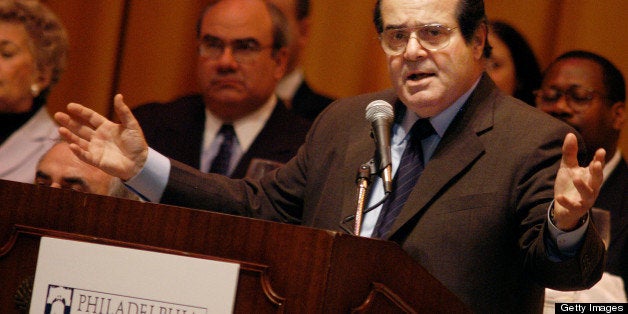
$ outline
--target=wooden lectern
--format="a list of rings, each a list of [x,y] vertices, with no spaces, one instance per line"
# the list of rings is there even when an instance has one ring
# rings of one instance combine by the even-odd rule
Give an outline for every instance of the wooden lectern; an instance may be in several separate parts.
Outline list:
[[[412,259],[395,243],[353,236],[335,232],[233,216],[180,207],[140,202],[0,180],[0,313],[23,313],[28,304],[36,267],[39,241],[42,236],[53,237],[239,263],[240,269],[235,305],[235,313],[403,313],[428,312],[465,313],[469,311],[456,297]]]

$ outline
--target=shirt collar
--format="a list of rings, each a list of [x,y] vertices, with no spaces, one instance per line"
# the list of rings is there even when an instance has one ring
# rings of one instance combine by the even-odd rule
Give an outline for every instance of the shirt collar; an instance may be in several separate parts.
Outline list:
[[[278,83],[275,90],[277,95],[282,99],[286,100],[291,101],[304,79],[303,69],[297,68],[290,73],[289,73],[282,78]]]
[[[246,152],[266,123],[273,111],[277,103],[277,96],[273,93],[268,100],[261,107],[249,114],[233,122],[233,124],[237,139],[240,147]],[[206,118],[203,145],[203,149],[208,149],[218,132],[223,123],[224,122],[207,109],[206,108]]]

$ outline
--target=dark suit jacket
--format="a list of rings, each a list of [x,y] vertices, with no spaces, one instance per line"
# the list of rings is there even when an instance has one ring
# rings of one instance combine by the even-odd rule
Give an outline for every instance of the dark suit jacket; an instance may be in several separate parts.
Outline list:
[[[205,107],[201,95],[189,95],[168,103],[152,103],[141,106],[133,110],[133,113],[138,120],[149,145],[164,155],[196,168],[200,168],[200,160],[205,122]],[[312,123],[288,111],[280,100],[265,125],[249,148],[242,157],[232,175],[235,179],[244,177],[252,158],[266,159],[284,163],[294,157]]]
[[[553,183],[561,158],[561,148],[566,132],[575,132],[572,128],[544,113],[499,91],[488,77],[484,76],[446,132],[392,228],[389,240],[395,241],[428,271],[478,313],[492,313],[541,312],[543,303],[543,285],[557,289],[573,289],[589,287],[600,279],[603,269],[604,246],[593,225],[589,224],[581,249],[575,257],[559,262],[549,261],[545,241],[547,211],[553,198]],[[173,160],[169,181],[161,201],[177,205],[217,209],[229,213],[305,225],[342,232],[339,222],[354,212],[357,198],[356,173],[359,166],[374,155],[375,143],[369,135],[371,126],[364,118],[365,105],[376,99],[382,99],[395,104],[398,100],[393,90],[338,100],[318,116],[297,156],[277,171],[256,182],[245,180],[232,180],[216,175],[202,175]]]
[[[622,277],[624,281],[625,289],[628,296],[628,164],[623,157],[617,166],[606,180],[597,199],[595,206],[603,209],[610,210],[611,228],[611,239],[608,250],[608,254],[606,270],[611,273]]]
[[[301,85],[300,85],[292,99],[292,111],[299,115],[309,120],[313,120],[334,100],[326,96],[313,91],[309,86],[306,81],[303,81]]]

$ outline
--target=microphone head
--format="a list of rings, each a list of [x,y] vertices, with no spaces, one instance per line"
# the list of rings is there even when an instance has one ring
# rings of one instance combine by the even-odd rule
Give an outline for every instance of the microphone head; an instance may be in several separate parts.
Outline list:
[[[388,120],[392,121],[394,117],[393,106],[387,102],[383,100],[375,100],[368,104],[366,108],[366,112],[365,116],[366,120],[372,123],[377,120],[383,119],[384,120]]]

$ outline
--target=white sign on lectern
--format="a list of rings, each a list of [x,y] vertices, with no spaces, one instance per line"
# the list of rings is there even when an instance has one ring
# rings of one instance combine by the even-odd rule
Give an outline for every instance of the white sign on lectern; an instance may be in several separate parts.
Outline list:
[[[30,312],[40,314],[94,313],[105,314],[199,314],[232,313],[238,280],[239,264],[215,261],[197,258],[74,241],[42,237],[40,246]]]

